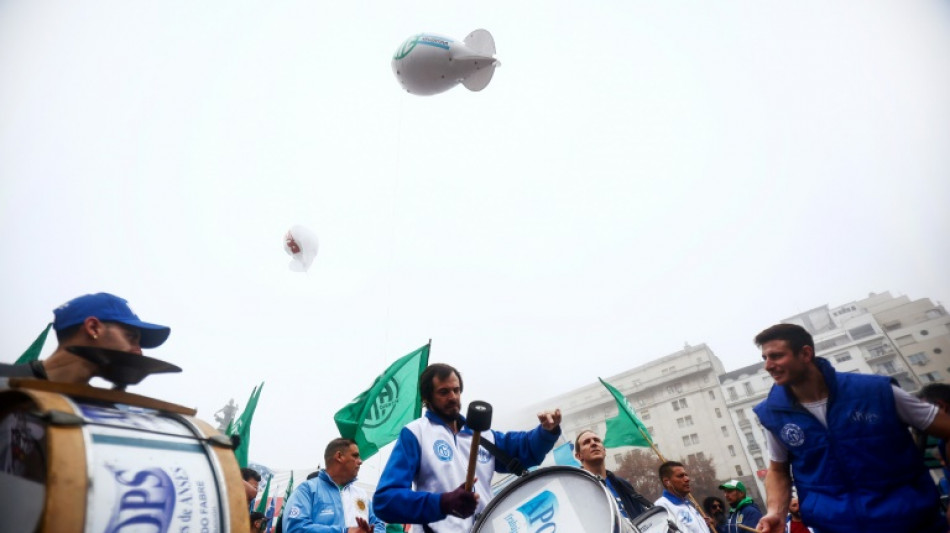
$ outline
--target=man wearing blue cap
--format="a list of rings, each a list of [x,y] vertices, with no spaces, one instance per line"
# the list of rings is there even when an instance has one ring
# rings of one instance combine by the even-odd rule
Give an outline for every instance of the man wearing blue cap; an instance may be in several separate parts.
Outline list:
[[[171,332],[169,327],[141,321],[125,300],[109,293],[96,293],[78,297],[55,309],[53,326],[59,343],[56,350],[47,359],[19,365],[0,364],[0,376],[45,379],[50,381],[86,384],[99,371],[95,364],[71,353],[66,349],[71,346],[88,346],[141,354],[143,348],[154,348],[163,344]]]

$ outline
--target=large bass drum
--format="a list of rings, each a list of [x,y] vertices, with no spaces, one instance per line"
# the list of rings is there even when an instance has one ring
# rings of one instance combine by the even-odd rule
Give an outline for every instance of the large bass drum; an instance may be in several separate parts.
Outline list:
[[[209,425],[186,414],[193,410],[125,392],[29,380],[10,379],[9,388],[0,392],[0,531],[66,533],[197,532],[216,533],[249,531],[248,508],[237,462],[227,440]]]
[[[576,533],[631,533],[636,531],[626,519],[622,518],[613,497],[603,483],[595,476],[579,468],[564,466],[555,466],[536,470],[514,482],[491,500],[475,523],[472,533],[552,532],[557,531]]]
[[[639,533],[673,533],[680,530],[673,524],[673,518],[665,508],[661,506],[654,506],[635,518],[633,524]]]

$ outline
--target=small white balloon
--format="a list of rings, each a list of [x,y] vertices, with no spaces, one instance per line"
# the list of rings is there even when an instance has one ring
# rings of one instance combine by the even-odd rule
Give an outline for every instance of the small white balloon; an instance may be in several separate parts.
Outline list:
[[[305,227],[300,225],[294,225],[286,234],[284,238],[284,249],[292,258],[288,266],[290,270],[297,272],[306,272],[310,267],[317,254],[319,246],[318,240],[316,236],[312,231]]]
[[[393,57],[392,64],[393,71],[398,81],[407,92],[418,95],[431,95],[441,93],[461,83],[471,91],[479,91],[485,88],[491,80],[496,67],[501,65],[493,56],[496,50],[493,37],[487,30],[477,29],[469,34],[462,42],[441,35],[422,33],[409,37],[397,50]]]

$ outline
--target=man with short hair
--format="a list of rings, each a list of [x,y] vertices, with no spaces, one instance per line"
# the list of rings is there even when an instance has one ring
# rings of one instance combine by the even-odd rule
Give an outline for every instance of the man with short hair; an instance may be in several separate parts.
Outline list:
[[[86,384],[98,373],[99,366],[70,352],[66,348],[73,346],[88,346],[128,352],[141,355],[143,348],[154,348],[163,344],[171,332],[169,327],[142,321],[131,309],[126,300],[107,293],[97,293],[80,296],[55,309],[53,326],[59,343],[54,353],[44,360],[17,365],[0,364],[0,376],[33,378],[59,382]]]
[[[304,482],[294,490],[286,505],[287,509],[283,517],[283,530],[287,533],[316,533],[320,532],[335,533],[341,531],[345,533],[385,533],[386,524],[376,517],[366,492],[354,484],[362,462],[358,446],[352,439],[336,438],[327,445],[324,456],[326,467],[315,477]]]
[[[689,499],[691,491],[690,478],[682,463],[675,461],[666,461],[659,468],[659,477],[664,489],[661,497],[655,501],[655,505],[663,507],[667,510],[672,520],[682,533],[710,533],[714,528],[711,519],[704,519],[700,512]]]
[[[793,324],[776,324],[755,336],[755,344],[760,347],[766,370],[775,381],[770,393],[754,410],[766,432],[771,458],[766,480],[767,512],[757,526],[762,533],[781,533],[784,529],[792,488],[792,473],[797,494],[809,505],[801,509],[803,521],[823,533],[891,533],[898,531],[921,533],[946,533],[946,525],[939,513],[939,495],[908,429],[912,426],[941,438],[950,437],[950,416],[900,389],[888,377],[853,373],[838,373],[827,360],[816,356],[813,338],[803,327]]]
[[[250,505],[256,497],[259,491],[259,485],[262,480],[262,476],[254,469],[243,467],[241,471],[243,483],[247,500]]]
[[[739,533],[739,525],[745,526],[751,529],[755,529],[763,514],[751,497],[748,497],[745,485],[739,480],[733,479],[720,484],[718,488],[724,491],[724,496],[730,507],[730,513],[727,519],[726,528],[727,533]]]
[[[266,524],[266,517],[263,513],[256,511],[250,513],[251,533],[264,533],[265,528]]]
[[[461,413],[462,376],[450,365],[436,363],[428,366],[420,377],[420,393],[427,410],[424,416],[409,423],[402,429],[382,475],[374,497],[375,508],[380,517],[388,522],[412,524],[412,533],[433,532],[469,532],[474,524],[473,514],[484,509],[492,494],[490,483],[494,472],[509,472],[506,460],[499,461],[484,449],[477,450],[476,472],[473,492],[464,489],[473,435]],[[481,432],[481,441],[492,443],[500,452],[518,460],[526,468],[539,465],[560,436],[561,410],[538,413],[540,425],[528,432],[501,432],[492,430]]]
[[[574,454],[583,469],[598,477],[605,485],[615,500],[622,516],[632,520],[641,514],[652,505],[647,499],[637,492],[633,486],[626,480],[617,476],[611,471],[607,470],[605,465],[606,451],[601,438],[592,430],[582,430],[575,439],[574,448]]]

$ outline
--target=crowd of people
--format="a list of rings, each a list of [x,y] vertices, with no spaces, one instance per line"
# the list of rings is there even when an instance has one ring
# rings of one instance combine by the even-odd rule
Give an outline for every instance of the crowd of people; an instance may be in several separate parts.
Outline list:
[[[803,327],[779,323],[759,333],[754,339],[774,384],[766,398],[754,410],[767,435],[770,462],[765,479],[766,500],[763,512],[739,479],[729,479],[719,485],[723,497],[707,496],[701,508],[691,493],[690,475],[682,462],[664,461],[657,471],[663,494],[652,503],[638,493],[631,483],[606,469],[602,437],[592,430],[580,431],[574,442],[574,453],[582,468],[602,482],[614,500],[620,515],[632,521],[656,506],[664,508],[672,526],[682,533],[799,532],[841,533],[948,532],[948,521],[941,508],[940,495],[909,428],[939,438],[938,448],[945,466],[950,428],[950,385],[933,384],[914,397],[883,376],[836,372],[828,361],[815,355],[814,339]],[[323,456],[326,467],[295,488],[275,529],[288,533],[319,532],[384,533],[388,526],[416,533],[469,532],[492,497],[492,475],[539,466],[561,435],[561,413],[558,408],[538,413],[538,426],[528,431],[472,431],[462,413],[463,375],[449,364],[429,364],[420,377],[420,392],[426,413],[402,428],[372,498],[354,483],[362,462],[356,442],[340,437],[328,442]],[[53,311],[58,346],[49,358],[19,365],[0,364],[0,376],[31,378],[85,384],[99,372],[95,364],[68,351],[69,346],[92,346],[136,354],[165,342],[171,328],[141,321],[124,299],[105,293],[80,296]],[[247,468],[241,472],[249,504],[258,493],[261,474]],[[270,517],[249,511],[252,531],[263,531]]]

